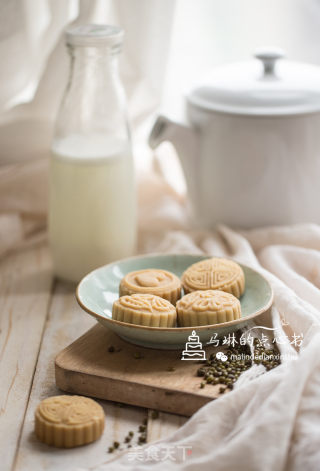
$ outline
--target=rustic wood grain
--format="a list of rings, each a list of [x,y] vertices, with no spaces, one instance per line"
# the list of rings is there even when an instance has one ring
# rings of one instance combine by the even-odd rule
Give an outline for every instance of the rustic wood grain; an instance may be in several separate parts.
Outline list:
[[[166,437],[173,433],[185,423],[188,419],[185,417],[180,415],[172,414],[161,412],[157,415],[157,418],[153,418],[153,411],[149,409],[148,420],[148,429],[147,438],[148,442],[152,442]]]
[[[133,446],[137,444],[139,427],[148,416],[147,409],[104,401],[100,401],[106,413],[106,427],[103,437],[97,442],[88,446],[70,450],[62,450],[49,447],[38,442],[33,432],[34,422],[34,412],[39,401],[49,396],[63,393],[55,386],[54,369],[54,359],[57,353],[93,325],[95,321],[78,307],[74,295],[74,285],[61,282],[52,282],[50,257],[46,245],[41,245],[6,257],[0,264],[0,401],[1,470],[40,471],[74,470],[77,466],[87,470],[114,458],[114,454],[108,454],[108,448],[116,441],[120,442],[120,451],[127,449],[123,442],[130,430],[134,431]],[[179,427],[187,419],[173,415],[161,413],[157,419],[152,419],[149,410],[148,431],[148,441],[164,438]]]
[[[52,279],[50,269],[50,262],[47,248],[42,245],[37,247],[7,256],[0,264],[0,402],[1,469],[6,470],[11,469],[15,456],[33,377],[46,318],[50,298]]]
[[[122,340],[114,333],[98,324],[83,336],[60,353],[56,359],[56,380],[59,387],[65,391],[111,400],[116,400],[129,404],[189,416],[211,400],[217,398],[219,394],[219,385],[200,389],[201,378],[197,377],[196,372],[200,365],[195,361],[181,361],[181,350],[167,351],[138,347]],[[116,351],[111,353],[107,350],[111,345]],[[214,348],[207,348],[208,355]]]
[[[58,352],[95,323],[93,319],[82,311],[76,303],[74,293],[74,286],[58,282],[56,286],[44,335],[24,426],[20,445],[17,455],[15,470],[24,471],[28,470],[32,471],[43,470],[55,471],[59,470],[70,471],[77,468],[88,469],[112,459],[114,455],[108,454],[108,448],[115,441],[123,442],[125,437],[130,429],[136,433],[132,444],[136,444],[137,432],[139,426],[147,416],[147,410],[129,406],[122,407],[110,402],[100,402],[106,412],[106,424],[104,433],[101,439],[90,445],[69,450],[57,449],[45,445],[38,442],[33,432],[34,422],[34,412],[38,403],[46,397],[63,393],[55,386],[54,371],[54,358]]]

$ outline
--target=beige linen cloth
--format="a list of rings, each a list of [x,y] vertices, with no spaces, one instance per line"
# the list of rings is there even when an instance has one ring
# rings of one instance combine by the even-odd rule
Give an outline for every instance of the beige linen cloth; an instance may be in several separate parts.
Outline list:
[[[303,342],[298,355],[289,342],[278,345],[285,357],[282,365],[268,373],[255,377],[257,372],[253,372],[254,379],[241,381],[233,391],[200,409],[183,427],[166,439],[147,445],[139,453],[127,452],[110,463],[97,466],[94,470],[140,470],[145,469],[164,470],[212,470],[219,471],[242,470],[247,471],[320,470],[320,257],[320,226],[310,224],[288,227],[265,228],[243,232],[234,231],[224,226],[218,227],[216,232],[189,231],[183,203],[161,185],[154,182],[141,188],[142,220],[152,222],[152,232],[144,230],[144,243],[147,250],[181,253],[206,253],[212,255],[227,255],[260,271],[268,278],[274,290],[275,300],[271,316],[278,338],[286,338],[281,329],[280,316],[289,324],[292,331],[298,335],[303,334]],[[191,447],[191,453],[183,456],[182,447]],[[161,459],[169,450],[173,452],[165,461]],[[176,227],[165,232],[164,227]]]
[[[271,316],[274,327],[281,333],[280,315],[289,323],[291,331],[304,336],[300,354],[296,353],[288,340],[281,348],[282,352],[288,354],[282,365],[267,374],[260,375],[262,366],[256,367],[257,371],[248,372],[233,391],[202,408],[180,429],[170,437],[144,447],[136,454],[131,450],[90,470],[139,470],[143,469],[168,470],[274,470],[319,470],[320,466],[320,272],[320,226],[308,224],[299,226],[267,228],[241,232],[221,226],[214,232],[191,230],[184,202],[156,173],[139,177],[139,252],[206,253],[212,255],[228,255],[261,271],[268,278],[274,289],[275,301]],[[43,159],[32,162],[0,166],[0,252],[4,258],[6,252],[21,249],[26,245],[39,243],[46,237],[45,225],[47,162]],[[182,447],[191,448],[191,453],[183,457]],[[174,451],[164,460],[159,458],[169,451]]]

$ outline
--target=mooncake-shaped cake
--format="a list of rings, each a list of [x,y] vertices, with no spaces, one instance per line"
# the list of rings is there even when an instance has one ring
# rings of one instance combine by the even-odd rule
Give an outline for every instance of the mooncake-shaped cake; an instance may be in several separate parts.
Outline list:
[[[245,287],[245,278],[242,268],[237,263],[227,259],[219,258],[211,258],[191,265],[182,275],[182,283],[185,294],[195,291],[202,290],[221,290],[230,293],[239,298],[243,294]]]
[[[234,296],[232,294],[217,290],[207,290],[205,291],[194,291],[184,296],[178,301],[176,306],[178,321],[178,325],[182,327],[208,325],[218,324],[241,318],[241,308],[240,301]]]
[[[42,401],[38,406],[35,413],[35,433],[39,440],[49,445],[64,448],[70,448],[90,443],[99,438],[102,434],[104,429],[105,417],[102,407],[95,401],[87,397],[62,395],[50,397]]]
[[[152,294],[136,293],[137,294],[123,296],[114,302],[112,312],[112,318],[116,320],[138,325],[154,327],[172,327],[176,326],[176,309],[170,302],[158,296]]]
[[[120,284],[119,293],[120,296],[129,295],[137,293],[153,294],[168,300],[175,305],[177,300],[181,297],[181,282],[179,278],[169,271],[158,269],[144,269],[142,270],[134,271],[127,274],[122,280]]]

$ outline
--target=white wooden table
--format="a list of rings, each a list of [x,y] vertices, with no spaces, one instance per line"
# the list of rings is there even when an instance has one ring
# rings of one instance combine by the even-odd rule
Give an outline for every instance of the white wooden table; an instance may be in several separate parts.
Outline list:
[[[77,467],[88,468],[104,463],[113,458],[114,454],[108,454],[108,448],[116,441],[122,443],[127,433],[131,430],[136,433],[145,418],[148,418],[147,433],[147,441],[150,442],[166,436],[183,424],[187,419],[180,416],[160,413],[158,419],[152,419],[151,411],[131,406],[122,406],[106,401],[99,401],[106,413],[106,425],[103,437],[96,442],[87,446],[69,450],[55,449],[38,442],[33,432],[34,422],[34,412],[38,403],[44,398],[61,393],[55,386],[54,371],[54,359],[57,353],[91,327],[95,321],[80,309],[75,299],[73,285],[53,280],[51,273],[49,252],[47,246],[43,244],[24,251],[9,255],[0,262],[0,441],[1,471],[73,470]]]

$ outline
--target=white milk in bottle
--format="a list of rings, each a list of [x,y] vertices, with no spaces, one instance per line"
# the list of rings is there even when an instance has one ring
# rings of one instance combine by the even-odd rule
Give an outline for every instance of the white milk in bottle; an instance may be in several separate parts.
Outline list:
[[[74,135],[60,141],[54,142],[52,148],[50,194],[49,233],[55,272],[57,276],[74,281],[80,280],[87,272],[106,263],[132,254],[135,247],[136,228],[135,193],[131,152],[126,143],[97,136],[87,139],[80,135]]]

